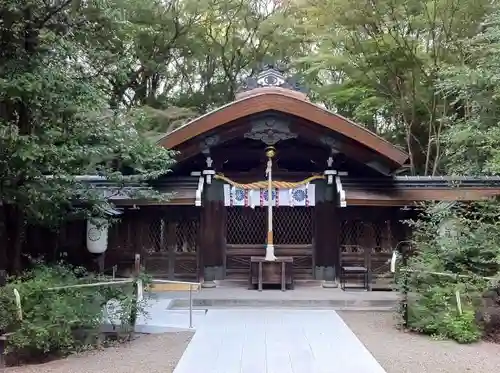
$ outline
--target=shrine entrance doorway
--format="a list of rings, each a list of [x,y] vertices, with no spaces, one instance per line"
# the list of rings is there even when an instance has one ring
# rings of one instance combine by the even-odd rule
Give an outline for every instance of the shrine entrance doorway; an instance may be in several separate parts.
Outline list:
[[[230,279],[247,279],[250,266],[250,256],[264,256],[267,231],[267,207],[243,208],[239,206],[227,207],[225,267],[225,278]],[[314,245],[313,241],[314,233],[314,206],[300,206],[295,207],[285,206],[280,206],[273,209],[273,224],[275,252],[276,256],[290,256],[294,258],[293,266],[295,279],[314,279]]]

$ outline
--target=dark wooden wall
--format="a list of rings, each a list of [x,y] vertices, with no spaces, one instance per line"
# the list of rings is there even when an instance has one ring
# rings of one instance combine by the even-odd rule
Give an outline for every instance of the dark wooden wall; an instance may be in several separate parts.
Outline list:
[[[349,207],[339,210],[340,228],[339,246],[340,254],[340,265],[353,265],[367,267],[372,275],[372,287],[386,288],[392,281],[389,273],[390,267],[390,261],[394,249],[398,247],[399,243],[409,238],[409,228],[403,221],[409,218],[413,212],[393,207]]]
[[[294,272],[299,279],[333,280],[339,277],[341,264],[357,264],[367,266],[376,273],[385,273],[389,269],[388,262],[397,243],[406,237],[405,229],[400,221],[405,218],[405,212],[393,207],[338,207],[336,189],[321,182],[316,187],[316,205],[312,207],[279,207],[274,210],[274,241],[276,255],[294,256]],[[263,208],[225,207],[223,201],[223,183],[217,182],[209,186],[206,192],[202,212],[200,240],[200,268],[204,268],[201,274],[205,280],[224,279],[247,279],[251,256],[264,256],[267,227],[267,209]]]
[[[94,260],[91,255],[86,249],[85,229],[86,227],[85,222],[81,220],[74,220],[67,222],[56,229],[51,229],[47,227],[36,225],[27,225],[23,240],[21,244],[21,270],[29,268],[34,261],[42,260],[48,263],[56,262],[62,259],[72,264],[91,268]],[[1,237],[2,250],[7,254],[1,258],[0,269],[7,269],[12,271],[12,264],[14,260],[11,245],[4,237]]]
[[[118,266],[119,274],[126,276],[131,273],[135,254],[139,253],[148,272],[157,277],[193,280],[210,280],[228,278],[247,278],[250,256],[264,255],[267,225],[266,216],[262,211],[235,207],[231,209],[224,206],[222,183],[216,182],[207,186],[204,197],[203,207],[187,206],[143,206],[138,209],[128,209],[110,229],[105,264],[108,274],[114,265]],[[340,264],[362,264],[368,266],[376,273],[382,274],[388,270],[388,260],[397,244],[408,237],[408,229],[400,221],[413,212],[391,207],[338,207],[334,188],[318,187],[318,199],[315,207],[279,208],[275,210],[276,254],[295,257],[295,270],[298,278],[332,280],[339,275]],[[28,265],[27,257],[43,257],[50,262],[63,258],[71,263],[97,270],[95,259],[86,249],[86,221],[69,221],[55,232],[46,228],[33,226],[28,227],[23,249],[24,265]],[[239,223],[240,237],[234,237],[234,230],[228,234],[228,228]]]
[[[193,280],[198,279],[199,269],[198,263],[201,220],[201,208],[193,206],[144,206],[136,210],[129,210],[124,213],[119,222],[110,229],[109,238],[109,247],[106,253],[106,268],[118,264],[119,272],[127,276],[132,267],[136,253],[141,254],[143,264],[147,272],[157,278]]]
[[[136,253],[141,255],[142,263],[148,272],[156,277],[197,280],[199,271],[198,261],[201,208],[193,206],[143,206],[137,209],[128,209],[108,231],[108,248],[105,254],[105,271],[110,274],[114,265],[118,266],[118,275],[127,276],[131,274]],[[47,262],[54,262],[62,259],[71,264],[85,267],[90,270],[98,270],[98,265],[95,256],[89,253],[86,247],[86,220],[76,220],[67,222],[56,229],[52,230],[42,226],[28,226],[22,248],[22,268],[28,268],[32,259],[42,259]]]

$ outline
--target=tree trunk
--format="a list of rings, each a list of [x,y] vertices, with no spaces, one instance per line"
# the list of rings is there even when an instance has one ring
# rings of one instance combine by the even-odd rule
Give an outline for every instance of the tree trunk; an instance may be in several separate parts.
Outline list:
[[[7,258],[6,262],[10,264],[7,268],[11,274],[19,274],[22,269],[22,255],[25,238],[26,226],[24,215],[16,205],[3,205],[4,212],[3,217],[5,225],[4,224],[5,232],[5,238],[3,241],[7,250]]]
[[[6,225],[5,212],[3,205],[0,205],[0,286],[3,286],[5,284],[6,280],[8,265],[7,249],[8,245],[8,241]]]
[[[12,269],[13,274],[18,275],[22,270],[22,251],[25,239],[26,228],[25,221],[24,217],[21,211],[17,208],[15,208],[15,214],[16,228],[13,233],[14,235],[12,241],[13,246]]]

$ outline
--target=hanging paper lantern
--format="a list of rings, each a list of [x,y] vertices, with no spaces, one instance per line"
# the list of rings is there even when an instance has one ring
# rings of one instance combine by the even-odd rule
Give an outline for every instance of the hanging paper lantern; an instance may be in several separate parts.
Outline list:
[[[101,254],[105,252],[107,248],[108,240],[108,227],[109,225],[106,219],[93,220],[95,221],[87,220],[87,235],[86,240],[87,244],[87,248],[90,253],[97,254]]]

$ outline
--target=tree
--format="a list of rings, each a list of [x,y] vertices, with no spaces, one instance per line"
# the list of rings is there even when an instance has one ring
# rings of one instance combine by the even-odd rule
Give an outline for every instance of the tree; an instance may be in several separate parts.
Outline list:
[[[82,57],[97,75],[101,77],[110,97],[111,105],[128,107],[147,106],[147,111],[156,119],[149,123],[152,127],[143,129],[152,135],[168,132],[187,120],[234,100],[239,82],[266,60],[285,60],[301,49],[301,41],[283,26],[290,7],[270,0],[243,1],[237,0],[212,1],[187,0],[163,2],[156,0],[113,0],[113,13],[92,12],[92,22],[86,31],[80,32],[79,40],[85,44],[85,53]]]
[[[431,334],[438,334],[465,342],[476,340],[484,334],[498,342],[500,334],[500,325],[498,276],[500,268],[500,247],[499,224],[500,214],[498,199],[438,208],[439,204],[430,207],[420,220],[413,222],[418,255],[409,261],[409,267],[413,272],[408,277],[406,285],[411,293],[419,294],[410,301],[408,327]],[[450,123],[441,136],[443,160],[449,174],[468,175],[498,175],[500,171],[500,124],[499,120],[500,66],[500,7],[496,3],[492,12],[477,29],[477,33],[467,38],[457,41],[457,48],[463,52],[460,59],[441,65],[437,75],[434,89],[448,106],[442,119]],[[463,314],[457,313],[456,294],[457,289],[461,295]],[[486,281],[485,277],[492,277],[493,281]],[[436,275],[436,271],[447,275]]]
[[[190,106],[196,108],[198,112],[202,113],[233,101],[239,84],[245,77],[259,69],[261,64],[270,60],[275,62],[290,60],[292,56],[300,56],[303,42],[288,30],[285,21],[290,12],[290,6],[286,3],[282,3],[271,0],[256,0],[252,1],[234,0],[213,1],[207,0],[201,8],[201,20],[192,31],[192,41],[188,46],[189,52],[184,53],[175,66],[182,75],[178,91],[170,96],[170,101],[180,107]]]
[[[390,0],[376,1],[317,0],[305,5],[298,3],[296,21],[313,39],[314,47],[310,55],[297,62],[306,64],[316,84],[316,93],[329,107],[360,121],[372,130],[405,148],[410,154],[411,172],[415,174],[433,175],[443,171],[441,136],[450,123],[445,120],[451,109],[447,101],[436,89],[435,83],[442,66],[461,59],[467,51],[463,49],[461,39],[475,34],[480,23],[491,7],[491,1],[430,0],[424,1]]]
[[[140,111],[126,112],[116,107],[111,107],[102,76],[95,76],[83,55],[90,55],[89,44],[81,40],[82,35],[94,27],[96,14],[106,15],[114,11],[104,3],[83,2],[68,0],[42,1],[37,0],[7,1],[1,5],[2,25],[0,44],[0,199],[3,215],[0,219],[3,230],[0,235],[4,240],[2,246],[12,258],[14,271],[20,269],[20,255],[27,222],[55,223],[75,209],[75,199],[88,201],[88,208],[77,212],[97,212],[90,207],[103,201],[103,196],[74,178],[75,175],[97,174],[117,179],[143,181],[167,173],[172,163],[171,152],[155,145],[136,130],[141,121],[149,119]]]
[[[462,41],[462,48],[467,51],[459,64],[451,64],[442,69],[438,89],[457,110],[447,119],[455,124],[445,133],[444,142],[447,150],[446,159],[450,172],[458,174],[480,175],[500,175],[500,112],[499,108],[500,80],[500,8],[495,11],[486,19],[479,34]]]

